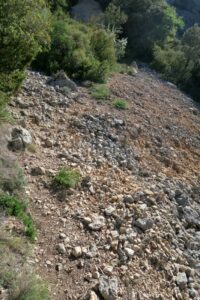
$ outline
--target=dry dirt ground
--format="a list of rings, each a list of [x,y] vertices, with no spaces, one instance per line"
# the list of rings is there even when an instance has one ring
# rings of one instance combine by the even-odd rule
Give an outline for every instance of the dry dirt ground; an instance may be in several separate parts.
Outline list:
[[[111,99],[101,104],[91,97],[88,89],[79,86],[78,91],[65,97],[46,84],[46,77],[38,73],[30,72],[24,86],[12,102],[11,110],[18,123],[27,128],[33,136],[36,153],[27,152],[18,154],[27,178],[26,194],[30,201],[30,210],[38,230],[34,261],[40,274],[48,281],[53,300],[88,299],[91,289],[102,299],[98,289],[99,278],[104,275],[117,278],[119,299],[129,300],[140,299],[200,299],[199,255],[200,247],[200,134],[200,111],[198,106],[171,84],[163,81],[150,71],[141,69],[135,77],[123,74],[115,74],[108,83],[112,93]],[[55,191],[51,184],[53,175],[64,166],[79,170],[81,174],[81,180],[76,189]],[[117,110],[111,102],[115,97],[128,101],[127,110]],[[87,225],[100,216],[104,222],[97,232],[93,230]],[[31,171],[38,166],[44,168],[41,175],[33,176]],[[74,255],[74,249],[80,245],[81,253]],[[141,220],[146,225],[145,229],[140,224]],[[178,282],[182,275],[185,282]]]

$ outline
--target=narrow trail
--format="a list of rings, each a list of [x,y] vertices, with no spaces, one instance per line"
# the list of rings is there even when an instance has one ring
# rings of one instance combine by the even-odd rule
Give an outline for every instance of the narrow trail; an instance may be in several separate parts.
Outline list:
[[[108,82],[114,98],[121,98],[128,101],[128,110],[120,111],[114,108],[111,102],[99,104],[91,97],[87,89],[79,87],[78,92],[65,96],[46,83],[48,78],[38,73],[30,72],[19,94],[12,101],[12,112],[17,121],[28,129],[33,136],[37,151],[31,154],[27,152],[19,157],[27,178],[27,196],[30,200],[30,209],[38,229],[38,238],[35,251],[35,262],[39,272],[50,284],[54,300],[93,299],[87,298],[92,288],[98,294],[97,287],[100,276],[116,277],[119,285],[118,292],[119,299],[129,300],[138,299],[200,299],[200,276],[198,272],[200,261],[199,253],[200,245],[200,112],[192,101],[170,84],[162,81],[150,71],[140,70],[135,77],[119,74],[114,75]],[[51,186],[52,178],[63,165],[80,171],[82,180],[76,189],[54,191]],[[98,232],[87,226],[96,222],[100,224]],[[36,167],[41,167],[40,174],[33,176],[32,170]]]

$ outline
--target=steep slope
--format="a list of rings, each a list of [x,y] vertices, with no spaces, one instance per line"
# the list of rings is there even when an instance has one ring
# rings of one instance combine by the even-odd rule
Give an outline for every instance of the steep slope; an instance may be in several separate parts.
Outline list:
[[[157,75],[148,70],[141,69],[135,77],[119,74],[114,75],[109,82],[113,97],[125,99],[128,103],[128,109],[124,111],[115,109],[111,101],[99,104],[93,99],[86,88],[79,87],[77,91],[65,96],[46,82],[48,78],[38,73],[30,72],[19,95],[13,99],[11,109],[14,116],[19,123],[31,132],[36,146],[36,153],[30,154],[24,153],[20,158],[28,179],[27,195],[31,198],[31,213],[36,221],[39,233],[35,256],[35,262],[41,275],[49,281],[54,300],[75,299],[102,299],[102,294],[107,300],[120,299],[199,299],[200,289],[200,278],[199,274],[200,260],[199,254],[200,244],[200,112],[194,103],[172,85],[159,79]],[[79,170],[81,174],[81,181],[76,189],[64,189],[56,190],[52,188],[52,178],[57,171],[64,166]],[[114,280],[109,282],[108,277]]]

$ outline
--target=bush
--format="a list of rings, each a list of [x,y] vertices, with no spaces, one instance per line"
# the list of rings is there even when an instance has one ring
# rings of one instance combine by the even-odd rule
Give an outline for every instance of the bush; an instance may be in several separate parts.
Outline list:
[[[34,275],[30,275],[25,273],[20,276],[16,279],[15,285],[12,287],[10,295],[8,299],[9,300],[50,300],[49,292],[47,287],[45,283],[38,277]]]
[[[34,58],[38,52],[48,45],[49,41],[49,37],[48,32],[50,28],[49,18],[49,14],[44,0],[31,1],[27,0],[0,0],[0,58],[1,56],[0,65],[0,91],[7,93],[15,92],[19,87],[24,77],[24,70]]]
[[[101,29],[97,29],[77,22],[69,18],[61,19],[59,18],[54,21],[53,27],[51,49],[47,52],[39,55],[34,65],[34,67],[47,71],[49,73],[55,73],[60,70],[64,70],[71,78],[85,80],[87,79],[99,82],[105,81],[115,62],[115,54],[113,38],[105,31]]]
[[[7,159],[9,158],[4,158],[0,157],[0,189],[4,190],[3,191],[12,193],[16,191],[21,191],[24,187],[26,183],[24,176],[24,175],[21,169],[16,163],[9,160]]]
[[[186,91],[190,93],[195,99],[200,100],[200,89],[199,85],[200,77],[200,63],[199,59],[200,55],[200,27],[196,25],[186,31],[181,39],[168,44],[164,47],[156,46],[154,52],[154,58],[153,67],[154,67],[163,74],[166,79],[170,80]]]
[[[27,268],[27,255],[30,254],[30,247],[27,242],[23,239],[10,234],[6,231],[1,229],[0,232],[0,286],[7,290],[8,295],[5,299],[12,300],[50,300],[47,288],[45,283],[38,277],[34,273],[30,273],[30,267]]]
[[[173,40],[176,35],[177,29],[183,27],[183,22],[181,18],[177,17],[175,9],[162,0],[131,0],[129,1],[113,0],[114,3],[122,9],[120,10],[124,12],[129,17],[124,27],[124,32],[126,36],[128,36],[129,53],[131,57],[135,56],[140,57],[147,59],[151,59],[152,57],[153,49],[155,44],[164,45],[168,40]]]
[[[115,107],[116,108],[121,110],[125,110],[127,107],[127,102],[123,100],[119,99],[117,99],[113,101],[113,103]]]
[[[69,169],[63,168],[58,173],[54,178],[53,181],[54,184],[57,185],[63,186],[67,188],[75,188],[77,184],[80,179],[80,173],[77,171]]]
[[[31,241],[34,241],[36,236],[36,231],[33,225],[33,222],[31,218],[26,212],[26,204],[20,200],[16,197],[5,194],[6,195],[0,195],[0,207],[2,207],[6,212],[9,215],[17,217],[18,219],[22,221],[26,228],[25,233],[26,231],[26,234]]]
[[[10,116],[8,112],[6,107],[8,99],[7,95],[4,93],[0,91],[0,125],[10,120]]]
[[[1,56],[0,65],[0,73],[11,73],[17,70],[23,70],[32,60],[38,52],[48,45],[49,41],[48,30],[49,32],[49,15],[45,5],[45,1],[41,0],[34,1],[24,0],[0,0],[0,58]]]
[[[36,153],[37,151],[37,145],[33,143],[27,146],[27,150],[31,153]]]
[[[93,97],[97,100],[99,101],[106,100],[108,99],[110,95],[110,91],[108,87],[106,85],[102,84],[95,84],[97,85],[93,85],[91,89],[91,93],[92,97]]]

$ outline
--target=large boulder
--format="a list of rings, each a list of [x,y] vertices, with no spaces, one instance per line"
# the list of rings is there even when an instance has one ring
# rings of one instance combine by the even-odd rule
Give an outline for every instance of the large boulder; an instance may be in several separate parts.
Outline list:
[[[72,17],[77,20],[85,22],[89,21],[92,17],[98,16],[102,11],[100,6],[98,2],[94,0],[79,0],[78,4],[73,7],[72,6],[71,13]]]
[[[28,130],[25,129],[20,126],[18,126],[13,128],[12,127],[11,136],[11,137],[8,142],[8,146],[11,150],[16,151],[25,150],[28,145],[32,144],[32,137]]]

